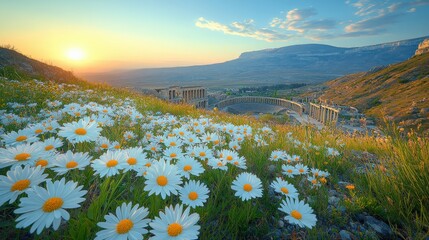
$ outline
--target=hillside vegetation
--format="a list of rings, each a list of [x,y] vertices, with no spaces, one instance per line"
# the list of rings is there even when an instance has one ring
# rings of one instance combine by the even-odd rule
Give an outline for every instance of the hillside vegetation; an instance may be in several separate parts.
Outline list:
[[[328,88],[320,98],[325,99],[335,102],[336,104],[353,106],[367,114],[382,119],[383,117],[390,116],[397,122],[402,122],[401,125],[416,127],[418,124],[422,124],[422,128],[429,129],[429,54],[422,54],[424,55],[415,56],[408,60],[400,63],[389,66],[381,70],[374,72],[352,74],[327,82]]]
[[[403,137],[392,128],[386,128],[386,136],[352,136],[327,128],[320,131],[310,126],[275,125],[249,117],[196,109],[191,106],[173,104],[125,90],[82,82],[75,84],[57,82],[53,79],[33,80],[30,76],[16,75],[13,67],[0,70],[0,140],[0,231],[5,239],[102,239],[110,237],[127,239],[165,239],[169,237],[211,239],[334,239],[346,235],[352,238],[367,239],[423,238],[429,236],[429,139],[410,132]]]

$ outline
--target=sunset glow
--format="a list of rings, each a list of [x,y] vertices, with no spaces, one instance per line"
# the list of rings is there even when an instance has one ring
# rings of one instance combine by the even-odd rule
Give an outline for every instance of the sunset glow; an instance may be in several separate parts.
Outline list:
[[[75,61],[79,61],[83,60],[86,56],[85,52],[82,49],[78,48],[71,48],[67,50],[66,55],[69,59]]]
[[[197,4],[193,1],[172,1],[167,4],[163,1],[131,0],[125,4],[120,1],[54,1],[41,0],[37,1],[25,0],[21,1],[8,1],[0,10],[0,22],[6,22],[10,19],[18,19],[12,24],[4,24],[0,33],[0,44],[11,44],[20,51],[26,53],[39,60],[47,61],[75,72],[101,72],[116,69],[149,68],[200,65],[224,62],[238,58],[244,52],[302,44],[326,44],[339,47],[356,47],[421,37],[429,34],[426,22],[429,11],[429,2],[421,0],[415,1],[396,0],[378,1],[349,0],[328,2],[312,0],[306,1],[232,1],[202,1]],[[36,21],[28,17],[38,15]]]

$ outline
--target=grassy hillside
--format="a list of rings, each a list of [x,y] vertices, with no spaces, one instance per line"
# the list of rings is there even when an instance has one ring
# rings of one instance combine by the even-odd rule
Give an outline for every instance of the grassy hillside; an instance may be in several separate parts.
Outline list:
[[[321,97],[323,99],[328,99],[333,101],[338,104],[354,106],[363,111],[367,114],[381,119],[385,116],[391,116],[397,122],[405,121],[401,125],[412,126],[422,124],[424,128],[429,129],[429,54],[412,57],[412,58],[402,63],[396,64],[375,72],[353,74],[327,82],[326,85],[329,87]]]
[[[104,234],[120,237],[129,234],[146,239],[155,236],[163,237],[178,235],[185,238],[216,239],[334,239],[347,234],[353,238],[362,239],[423,238],[429,236],[429,173],[429,141],[427,136],[418,136],[411,132],[404,136],[388,128],[385,136],[350,136],[332,129],[318,130],[309,126],[278,125],[248,117],[195,109],[191,106],[171,104],[149,96],[107,86],[89,84],[81,81],[72,84],[72,79],[60,80],[35,80],[21,72],[18,78],[14,67],[0,69],[6,78],[0,78],[0,210],[1,219],[0,230],[4,239],[93,239]],[[158,218],[175,206],[189,207],[197,196],[200,204],[188,209],[189,216],[157,224]],[[124,204],[139,205],[140,210],[118,210]],[[127,212],[139,213],[143,219],[127,216]],[[193,180],[203,187],[189,190]],[[72,201],[68,192],[75,195]]]

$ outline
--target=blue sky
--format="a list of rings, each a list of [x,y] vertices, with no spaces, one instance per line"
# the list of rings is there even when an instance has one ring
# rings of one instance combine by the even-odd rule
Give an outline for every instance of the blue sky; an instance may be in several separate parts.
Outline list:
[[[0,11],[0,44],[11,44],[24,53],[36,58],[81,71],[121,68],[179,66],[221,62],[237,58],[241,52],[299,44],[316,43],[345,47],[362,46],[425,36],[429,35],[429,0],[331,0],[281,0],[247,1],[238,0],[220,1],[172,0],[112,1],[91,1],[77,0],[73,1],[23,0],[3,2]],[[64,54],[70,47],[81,48],[86,54],[86,59],[78,62],[66,58]]]

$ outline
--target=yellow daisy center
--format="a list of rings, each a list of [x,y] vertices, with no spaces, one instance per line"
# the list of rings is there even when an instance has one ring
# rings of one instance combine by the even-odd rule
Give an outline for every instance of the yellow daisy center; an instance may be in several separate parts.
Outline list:
[[[191,165],[188,165],[184,166],[183,170],[187,172],[188,171],[192,170],[192,166]]]
[[[240,164],[238,163],[240,162],[236,161],[235,160],[234,165],[238,166]]]
[[[27,153],[24,152],[24,153],[17,154],[15,157],[15,160],[20,161],[24,161],[31,157],[31,155]]]
[[[116,149],[120,149],[121,146],[119,145],[115,145],[114,148]]]
[[[151,165],[150,161],[149,163],[146,163],[145,165],[146,167],[150,167]]]
[[[113,159],[111,160],[109,160],[106,164],[106,166],[110,168],[116,166],[118,163],[118,161]]]
[[[123,234],[127,233],[132,229],[134,224],[133,223],[130,219],[124,219],[120,221],[119,222],[116,226],[116,232],[119,234]]]
[[[286,187],[282,187],[281,190],[284,194],[288,194],[289,192],[287,188]]]
[[[42,208],[44,212],[51,212],[60,208],[61,208],[64,202],[62,198],[56,197],[52,197],[45,201]]]
[[[172,153],[171,152],[170,157],[173,158],[177,157],[177,154],[176,153]]]
[[[86,129],[82,128],[78,128],[75,130],[75,134],[80,135],[86,135],[87,132]]]
[[[229,161],[233,160],[233,157],[229,155],[230,156],[228,156],[225,158]]]
[[[198,194],[195,192],[191,192],[188,194],[188,198],[193,201],[197,199],[198,198]]]
[[[219,144],[219,140],[215,140],[214,143],[215,145]]]
[[[53,145],[49,145],[45,147],[45,150],[48,151],[53,149],[55,147]]]
[[[247,183],[248,184],[244,184],[243,189],[244,190],[247,192],[249,192],[253,189],[252,185]]]
[[[79,165],[78,164],[77,162],[72,160],[72,161],[67,162],[66,167],[70,169],[73,168],[74,168]]]
[[[299,169],[299,172],[302,173],[304,172],[304,169],[300,168],[302,169]]]
[[[36,129],[35,132],[37,134],[39,134],[43,132],[43,130],[41,129]]]
[[[53,127],[51,126],[49,126],[45,128],[49,131],[53,130]]]
[[[29,179],[21,179],[23,180],[19,180],[13,184],[10,190],[13,192],[14,191],[22,191],[26,189],[27,189],[31,182]]]
[[[296,219],[300,220],[301,218],[302,220],[302,215],[299,211],[295,210],[292,210],[290,215]]]
[[[206,153],[204,152],[200,152],[199,155],[201,157],[205,157],[206,155]]]
[[[18,136],[16,139],[17,142],[19,142],[27,140],[27,137],[25,136]]]
[[[151,147],[152,152],[153,151],[156,151],[156,147]]]
[[[161,175],[162,176],[157,177],[157,184],[161,186],[163,186],[167,185],[168,181],[168,180],[165,176]]]
[[[292,173],[294,171],[292,169],[288,169],[287,171],[288,173]]]
[[[131,158],[128,159],[127,162],[129,165],[135,165],[137,162],[136,158],[131,157]]]
[[[102,145],[101,143],[101,148],[106,149],[108,148],[108,144],[104,143]]]
[[[171,142],[170,145],[171,146],[176,146],[176,143],[175,142]]]
[[[167,231],[168,235],[171,236],[177,236],[182,233],[183,229],[182,225],[181,225],[178,223],[173,223],[169,225],[168,224]]]
[[[48,165],[48,161],[43,159],[41,159],[37,161],[35,165],[36,167],[39,166],[44,167]]]
[[[276,155],[272,157],[275,159],[279,157]]]

